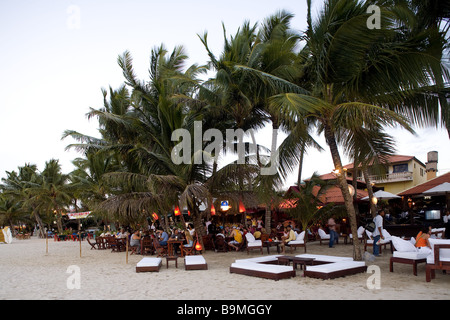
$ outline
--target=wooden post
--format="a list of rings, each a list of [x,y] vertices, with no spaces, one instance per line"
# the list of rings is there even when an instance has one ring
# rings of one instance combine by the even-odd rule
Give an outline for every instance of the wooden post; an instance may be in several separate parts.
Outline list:
[[[128,251],[129,245],[128,240],[129,242],[128,237],[128,235],[126,235],[126,264],[128,264]]]
[[[82,256],[82,252],[81,237],[81,219],[78,219],[78,231],[80,246],[80,259]]]
[[[48,233],[47,229],[43,230],[45,231],[46,243],[46,255],[48,255]]]

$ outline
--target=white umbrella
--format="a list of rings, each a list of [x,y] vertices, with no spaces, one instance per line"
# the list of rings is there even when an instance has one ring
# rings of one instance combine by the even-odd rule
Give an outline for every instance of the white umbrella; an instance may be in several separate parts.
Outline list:
[[[383,191],[384,190],[379,190],[374,193],[374,197],[375,197],[379,200],[385,200],[397,198],[401,198],[401,197],[396,195],[389,192]],[[369,196],[365,196],[367,197],[364,197],[360,200],[369,200]]]
[[[450,184],[449,182],[445,182],[443,183],[438,185],[428,190],[423,192],[424,195],[444,195],[448,193],[450,193]]]

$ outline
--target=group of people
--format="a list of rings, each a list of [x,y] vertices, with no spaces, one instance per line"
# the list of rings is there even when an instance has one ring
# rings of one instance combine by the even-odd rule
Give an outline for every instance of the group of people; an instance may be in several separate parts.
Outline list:
[[[184,247],[192,247],[194,244],[195,230],[192,224],[189,224],[186,229],[175,228],[171,229],[170,234],[161,228],[159,227],[155,229],[150,228],[150,229],[146,231],[142,231],[138,229],[133,232],[130,237],[130,241],[129,243],[130,247],[137,247],[137,253],[140,254],[141,250],[141,240],[147,237],[152,239],[156,239],[161,246],[166,246],[169,240],[178,240],[185,241]],[[125,238],[131,234],[123,228],[121,228],[114,236],[118,238]],[[179,245],[175,245],[175,250],[179,250]]]
[[[375,229],[372,235],[374,243],[373,244],[373,256],[380,256],[380,249],[379,241],[385,239],[382,232],[383,228],[383,218],[385,215],[385,211],[381,209],[373,220],[375,224]],[[432,226],[423,226],[421,231],[417,235],[415,239],[415,244],[416,248],[422,252],[431,253],[431,246],[428,240],[432,237]],[[450,210],[447,209],[443,218],[445,229],[445,238],[450,239]]]

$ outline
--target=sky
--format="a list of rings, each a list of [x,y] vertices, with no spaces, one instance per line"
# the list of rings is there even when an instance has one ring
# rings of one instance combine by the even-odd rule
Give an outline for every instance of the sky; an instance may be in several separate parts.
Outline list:
[[[65,174],[74,168],[71,161],[82,155],[73,150],[65,151],[66,146],[74,142],[69,138],[61,140],[63,132],[68,129],[94,136],[98,136],[96,119],[86,119],[86,113],[92,108],[98,109],[103,106],[102,88],[117,88],[125,81],[117,62],[117,57],[127,50],[132,54],[135,72],[140,79],[148,79],[149,60],[152,49],[163,43],[170,52],[176,45],[183,45],[190,59],[188,63],[205,64],[208,57],[198,37],[207,31],[210,48],[216,55],[220,55],[223,44],[222,21],[225,25],[228,35],[234,34],[246,19],[252,23],[262,22],[265,18],[279,10],[283,9],[293,13],[292,27],[300,32],[306,29],[306,0],[248,0],[242,1],[167,0],[163,1],[143,0],[47,1],[1,0],[0,8],[0,178],[6,176],[5,172],[15,170],[26,163],[36,164],[39,170],[43,170],[45,162],[53,158],[59,160]],[[440,128],[417,129],[415,136],[400,129],[390,130],[397,142],[397,154],[414,156],[425,164],[428,151],[439,151],[438,174],[450,172],[450,141],[446,131]],[[309,149],[304,161],[303,177],[308,178],[316,171],[322,174],[332,172],[333,166],[330,153],[322,136],[316,138],[325,150],[321,152]],[[270,129],[257,133],[257,142],[270,147]],[[297,171],[285,182],[286,186],[294,184],[297,178]],[[322,4],[322,0],[313,0],[313,15]],[[343,157],[343,164],[348,164],[348,159]]]

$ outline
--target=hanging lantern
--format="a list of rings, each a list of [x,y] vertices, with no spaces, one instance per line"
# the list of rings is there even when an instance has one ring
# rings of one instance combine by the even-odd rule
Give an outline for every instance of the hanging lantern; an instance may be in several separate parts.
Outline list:
[[[211,206],[211,216],[215,216],[216,215],[216,211],[213,203]]]
[[[242,201],[240,199],[239,204],[239,213],[242,213],[246,211],[245,207]]]
[[[191,214],[189,210],[188,211],[188,216],[191,216]]]
[[[202,249],[202,247],[200,243],[198,241],[196,245],[195,244],[195,248],[197,251],[201,251]]]
[[[175,216],[180,216],[181,214],[180,210],[178,206],[176,206],[174,212]]]
[[[152,216],[154,220],[158,220],[159,219],[158,215],[154,212],[153,211]]]

